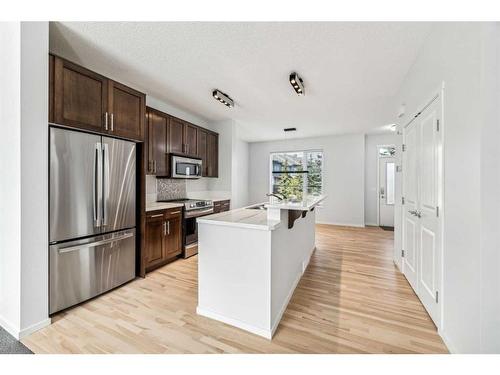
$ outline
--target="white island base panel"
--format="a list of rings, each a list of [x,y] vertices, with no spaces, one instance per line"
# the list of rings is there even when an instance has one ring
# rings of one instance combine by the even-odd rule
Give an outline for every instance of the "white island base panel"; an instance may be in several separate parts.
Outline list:
[[[198,252],[198,302],[197,313],[270,339],[274,333],[315,248],[315,209],[306,212],[306,216],[298,218],[291,229],[288,228],[288,210],[281,210],[281,224],[274,229],[264,230],[238,226],[218,225],[198,222],[199,235]]]

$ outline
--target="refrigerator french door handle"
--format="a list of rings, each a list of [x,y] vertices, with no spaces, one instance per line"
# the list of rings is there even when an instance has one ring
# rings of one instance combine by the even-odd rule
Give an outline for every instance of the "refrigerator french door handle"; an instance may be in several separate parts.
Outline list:
[[[94,182],[94,209],[95,227],[102,227],[101,207],[102,201],[102,147],[101,143],[96,143],[95,145]]]
[[[104,226],[108,225],[108,211],[109,189],[109,180],[110,182],[109,173],[110,173],[109,168],[109,145],[106,143],[104,143],[102,152],[103,156],[103,189],[102,187],[103,195],[103,212],[102,225]]]
[[[93,167],[93,177],[92,175],[93,181],[93,199],[92,197],[93,205],[93,212],[94,226],[98,228],[97,207],[97,194],[98,196],[97,187],[97,170],[99,150],[98,149],[97,144],[95,144],[94,156]]]

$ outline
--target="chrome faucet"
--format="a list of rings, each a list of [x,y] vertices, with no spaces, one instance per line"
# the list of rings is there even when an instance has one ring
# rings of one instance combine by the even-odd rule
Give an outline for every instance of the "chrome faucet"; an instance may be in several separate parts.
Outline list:
[[[284,195],[283,197],[280,193],[279,195],[275,193],[270,193],[265,195],[269,197],[273,196],[280,200],[280,201],[283,200],[284,200]]]

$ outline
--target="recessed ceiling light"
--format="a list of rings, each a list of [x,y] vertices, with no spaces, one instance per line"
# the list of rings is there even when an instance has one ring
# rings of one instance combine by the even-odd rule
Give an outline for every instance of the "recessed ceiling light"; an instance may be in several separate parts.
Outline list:
[[[212,93],[213,97],[220,102],[228,107],[234,107],[234,101],[226,94],[217,89],[214,89]]]
[[[298,95],[301,96],[305,94],[305,89],[302,78],[295,72],[292,72],[289,77],[289,79],[290,83]]]

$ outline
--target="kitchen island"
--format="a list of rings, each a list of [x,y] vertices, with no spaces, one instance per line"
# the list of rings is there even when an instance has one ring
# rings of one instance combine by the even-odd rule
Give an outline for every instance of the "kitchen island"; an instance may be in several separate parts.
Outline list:
[[[315,248],[315,208],[327,197],[323,196],[310,196],[299,202],[280,201],[274,197],[268,202],[244,208],[198,218],[198,299],[197,314],[221,321],[267,338],[271,339]]]

